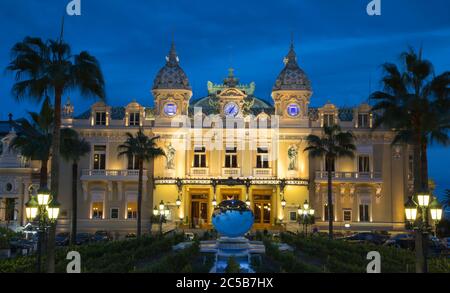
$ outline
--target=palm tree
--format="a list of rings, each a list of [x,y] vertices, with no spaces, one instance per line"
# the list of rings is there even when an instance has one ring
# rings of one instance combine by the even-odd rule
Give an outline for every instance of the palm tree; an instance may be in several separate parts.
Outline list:
[[[401,54],[402,72],[395,64],[385,63],[382,67],[384,71],[382,82],[384,90],[373,93],[370,98],[377,102],[372,109],[379,112],[379,119],[375,122],[374,129],[383,125],[396,130],[396,136],[393,141],[393,145],[400,142],[412,145],[414,160],[414,188],[415,194],[422,191],[429,192],[427,149],[429,144],[435,142],[446,145],[449,143],[448,131],[450,124],[450,97],[449,93],[450,79],[450,72],[445,72],[440,75],[435,75],[431,62],[422,58],[422,49],[417,54],[412,48]],[[423,237],[422,233],[416,233],[416,272],[427,272],[426,254],[427,244]]]
[[[53,116],[54,112],[52,108],[48,96],[44,101],[41,109],[39,113],[33,112],[29,112],[29,114],[31,121],[23,119],[17,121],[20,130],[13,139],[10,146],[13,149],[18,152],[27,159],[40,161],[41,166],[40,169],[40,187],[42,188],[47,187],[48,177],[48,162],[50,158],[50,153],[53,125]]]
[[[354,144],[355,139],[353,135],[350,131],[344,132],[341,129],[338,125],[326,126],[323,129],[323,133],[322,137],[314,135],[309,135],[307,138],[308,145],[303,151],[308,151],[312,158],[319,157],[325,159],[328,182],[328,205],[327,203],[328,211],[329,233],[329,239],[333,240],[333,214],[332,187],[332,171],[331,167],[335,160],[340,157],[348,157],[353,158],[356,147]]]
[[[129,133],[126,134],[127,138],[124,144],[118,146],[119,157],[126,156],[130,160],[135,158],[139,171],[138,190],[137,209],[137,237],[141,237],[141,226],[142,216],[141,212],[142,208],[142,200],[143,178],[143,167],[144,163],[153,159],[161,156],[165,156],[164,152],[161,148],[157,146],[156,141],[160,138],[157,136],[150,138],[144,134],[143,130],[139,128],[139,130],[135,136],[133,134]]]
[[[392,143],[407,143],[413,146],[415,167],[414,172],[414,188],[416,193],[420,191],[428,191],[428,170],[427,149],[428,145],[434,142],[446,145],[450,142],[448,132],[450,125],[450,97],[449,93],[450,79],[450,72],[445,72],[440,75],[435,76],[431,62],[422,58],[422,49],[417,54],[412,48],[407,52],[402,53],[401,57],[403,72],[395,64],[389,63],[382,64],[384,75],[382,79],[383,91],[378,91],[372,94],[370,98],[375,101],[373,111],[379,111],[379,116],[374,125],[375,129],[383,125],[396,130],[396,136]]]
[[[59,40],[49,40],[45,42],[40,38],[34,37],[25,37],[23,41],[16,43],[11,50],[12,59],[7,69],[15,74],[16,82],[13,86],[12,91],[17,100],[29,99],[40,102],[49,92],[54,95],[55,124],[53,130],[51,170],[51,191],[54,196],[58,195],[59,180],[59,161],[61,117],[61,100],[63,95],[72,90],[78,89],[83,96],[92,96],[105,99],[104,81],[102,72],[99,63],[96,58],[85,51],[75,55],[71,53],[70,45],[63,41],[63,28]],[[55,225],[52,225],[49,233],[50,243],[48,254],[48,272],[54,273],[54,249]]]
[[[71,230],[71,244],[75,244],[76,237],[77,233],[77,200],[78,168],[78,163],[81,158],[90,152],[90,144],[83,138],[81,138],[77,132],[74,132],[72,136],[62,140],[61,145],[61,154],[63,158],[67,161],[72,163],[72,217],[71,221],[72,225]]]
[[[446,188],[445,193],[442,199],[443,209],[444,213],[445,213],[448,211],[446,210],[450,208],[450,189],[447,189]]]

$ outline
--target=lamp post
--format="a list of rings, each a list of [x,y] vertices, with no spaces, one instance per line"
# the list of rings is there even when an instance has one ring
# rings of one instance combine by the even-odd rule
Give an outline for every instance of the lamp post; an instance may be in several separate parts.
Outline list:
[[[25,205],[26,216],[28,221],[31,222],[37,220],[38,224],[38,228],[37,229],[38,233],[37,262],[37,272],[40,273],[41,269],[42,253],[43,237],[47,231],[51,224],[55,223],[59,215],[60,205],[57,201],[56,198],[52,197],[50,191],[46,188],[42,188],[38,190],[38,191],[36,196],[31,196],[29,200]]]
[[[305,233],[305,237],[307,236],[307,232],[308,226],[309,225],[313,224],[315,219],[314,218],[315,210],[311,208],[307,200],[306,199],[303,205],[298,207],[299,223],[303,225],[303,230]]]
[[[428,210],[430,210],[432,220],[436,223],[442,218],[442,208],[436,198],[430,203],[430,201],[433,196],[426,192],[421,192],[416,195],[416,201],[413,197],[409,197],[408,201],[405,204],[405,213],[406,219],[410,227],[415,231],[416,237],[416,244],[415,248],[416,252],[416,272],[421,273],[426,273],[428,270],[427,261],[428,239],[428,235],[430,231],[430,226],[428,220]]]

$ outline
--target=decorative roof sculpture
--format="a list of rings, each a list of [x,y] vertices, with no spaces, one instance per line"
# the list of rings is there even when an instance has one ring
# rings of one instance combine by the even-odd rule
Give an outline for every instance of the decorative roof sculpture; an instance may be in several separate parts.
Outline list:
[[[192,91],[189,81],[187,76],[179,64],[179,59],[176,52],[174,42],[172,44],[169,54],[166,58],[166,63],[160,70],[155,78],[153,86],[153,90],[164,89],[180,89]]]
[[[293,45],[295,44],[291,43],[290,50],[284,60],[285,67],[281,72],[277,78],[274,86],[272,91],[285,90],[301,90],[312,91],[311,83],[305,72],[299,67],[297,60],[297,56]]]

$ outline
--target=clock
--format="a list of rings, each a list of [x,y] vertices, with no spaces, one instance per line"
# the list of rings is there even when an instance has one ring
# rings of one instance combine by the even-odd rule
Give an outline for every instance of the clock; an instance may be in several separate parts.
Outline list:
[[[297,104],[296,103],[292,103],[287,106],[287,114],[291,117],[295,117],[299,116],[300,112],[300,106]]]
[[[230,117],[234,117],[238,114],[240,110],[238,105],[237,104],[233,102],[228,102],[224,107],[224,113],[225,115]]]
[[[177,113],[177,105],[175,103],[169,102],[164,105],[164,112],[167,116],[171,117],[176,115]]]

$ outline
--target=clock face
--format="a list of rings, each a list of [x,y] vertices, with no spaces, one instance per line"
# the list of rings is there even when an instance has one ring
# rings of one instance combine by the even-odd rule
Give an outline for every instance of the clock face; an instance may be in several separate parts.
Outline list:
[[[226,104],[224,108],[224,113],[226,116],[235,117],[239,112],[239,107],[236,103],[232,102],[230,102]]]
[[[166,115],[171,117],[176,115],[177,113],[177,105],[175,103],[169,102],[164,105],[164,112]]]
[[[290,117],[295,117],[299,116],[300,112],[300,108],[298,104],[292,103],[294,104],[289,104],[287,107],[287,112]]]

